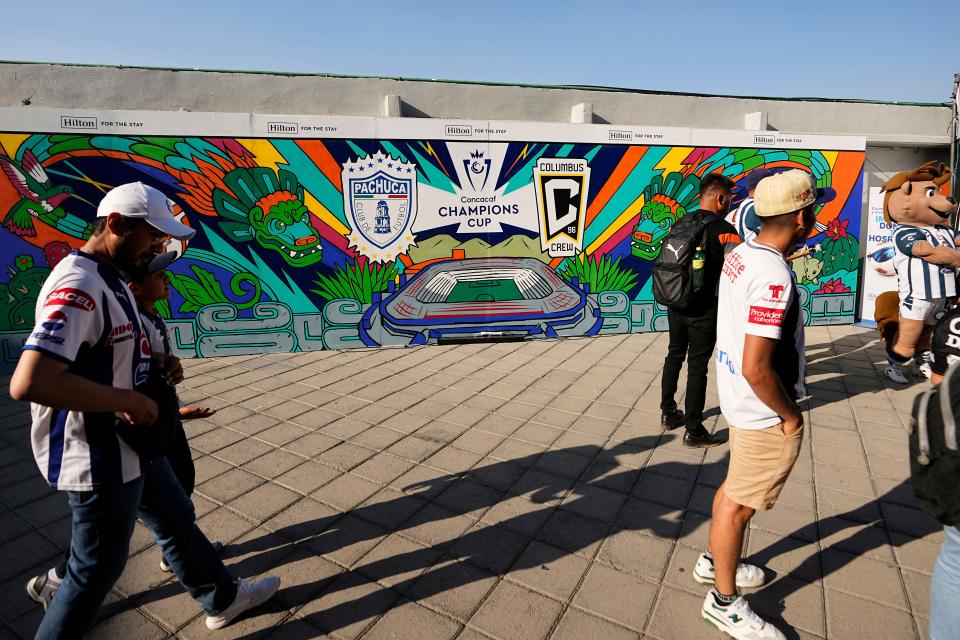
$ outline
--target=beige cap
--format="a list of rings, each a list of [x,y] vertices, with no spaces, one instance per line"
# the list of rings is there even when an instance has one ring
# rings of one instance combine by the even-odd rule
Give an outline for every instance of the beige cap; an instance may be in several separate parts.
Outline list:
[[[761,217],[766,217],[795,212],[815,203],[823,203],[832,200],[835,196],[833,189],[818,189],[813,175],[800,169],[794,169],[765,178],[758,183],[754,196],[756,214]]]

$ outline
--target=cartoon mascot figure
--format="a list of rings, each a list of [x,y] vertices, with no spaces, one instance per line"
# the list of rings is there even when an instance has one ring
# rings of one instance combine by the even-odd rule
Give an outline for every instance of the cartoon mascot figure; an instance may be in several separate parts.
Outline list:
[[[901,369],[916,353],[916,364],[923,374],[929,378],[929,352],[932,329],[938,316],[957,295],[957,269],[960,265],[960,253],[957,248],[960,235],[950,225],[957,210],[956,200],[942,195],[941,186],[949,180],[950,170],[941,162],[933,161],[913,170],[895,174],[881,189],[885,193],[883,211],[886,222],[893,228],[894,261],[898,282],[898,292],[888,292],[878,296],[875,317],[878,329],[886,347],[888,362],[885,373],[891,381],[902,384],[909,382]]]

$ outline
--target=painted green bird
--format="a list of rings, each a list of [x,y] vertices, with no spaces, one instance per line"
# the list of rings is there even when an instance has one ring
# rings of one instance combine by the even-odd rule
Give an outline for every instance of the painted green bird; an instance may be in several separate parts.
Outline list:
[[[60,204],[69,197],[79,198],[69,186],[55,186],[32,151],[28,149],[23,152],[22,164],[0,154],[0,168],[20,195],[22,199],[10,209],[3,221],[3,226],[16,235],[32,237],[36,235],[33,219],[35,217],[52,226],[56,226],[57,221],[67,214],[60,208]]]

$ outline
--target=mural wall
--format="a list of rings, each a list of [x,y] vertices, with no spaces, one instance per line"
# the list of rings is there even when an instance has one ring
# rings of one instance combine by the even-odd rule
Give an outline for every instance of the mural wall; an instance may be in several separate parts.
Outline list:
[[[864,139],[729,131],[339,117],[298,117],[142,112],[72,112],[29,109],[0,109],[0,243],[0,363],[10,368],[32,324],[36,295],[53,266],[88,237],[99,199],[111,187],[137,179],[160,189],[177,203],[179,217],[199,231],[170,269],[172,296],[162,310],[180,356],[192,357],[391,345],[419,345],[475,337],[561,337],[664,330],[666,314],[653,300],[649,275],[664,236],[678,218],[697,208],[700,178],[718,171],[739,182],[757,167],[798,167],[813,172],[820,186],[832,186],[839,196],[820,210],[814,238],[823,250],[793,264],[807,324],[852,323],[855,314]]]

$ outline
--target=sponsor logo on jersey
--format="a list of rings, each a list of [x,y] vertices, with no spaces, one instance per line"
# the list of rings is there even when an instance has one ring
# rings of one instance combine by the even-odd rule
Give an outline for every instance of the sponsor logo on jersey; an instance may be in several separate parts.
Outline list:
[[[132,322],[129,322],[124,324],[113,327],[110,332],[105,342],[106,346],[111,346],[133,339],[134,335]]]
[[[68,316],[61,311],[53,311],[41,325],[45,329],[48,331],[57,331],[63,328],[67,322]]]
[[[749,311],[748,322],[754,324],[773,326],[781,326],[786,310],[773,308],[756,306],[750,306]]]
[[[38,332],[32,333],[32,338],[36,340],[41,342],[45,341],[50,342],[54,344],[61,345],[64,343],[64,338],[58,336],[54,336],[46,333]]]
[[[72,288],[60,288],[49,293],[45,301],[44,306],[68,306],[88,311],[92,311],[96,308],[96,304],[91,295],[81,290]]]

